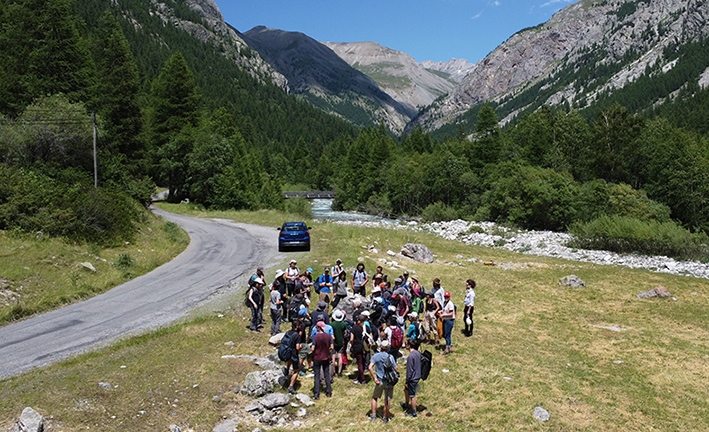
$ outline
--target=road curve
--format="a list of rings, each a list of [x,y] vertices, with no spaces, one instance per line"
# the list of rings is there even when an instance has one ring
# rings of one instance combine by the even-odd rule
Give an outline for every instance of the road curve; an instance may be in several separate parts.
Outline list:
[[[245,273],[254,271],[256,266],[272,259],[277,255],[275,230],[257,226],[183,216],[154,209],[155,213],[177,223],[187,231],[191,240],[185,251],[173,260],[147,274],[127,282],[91,299],[0,328],[0,380],[18,374],[35,367],[48,365],[71,356],[109,343],[127,335],[138,334],[184,317],[189,311],[223,288],[228,287],[230,282]]]

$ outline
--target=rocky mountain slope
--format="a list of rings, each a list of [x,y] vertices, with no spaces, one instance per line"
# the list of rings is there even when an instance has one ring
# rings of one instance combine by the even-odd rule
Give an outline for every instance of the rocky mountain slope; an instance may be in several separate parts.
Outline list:
[[[284,89],[287,83],[285,77],[276,71],[261,57],[252,53],[245,42],[232,27],[226,23],[220,10],[214,0],[184,0],[185,5],[201,19],[201,23],[183,17],[176,9],[168,4],[155,0],[151,0],[151,14],[161,18],[164,24],[173,26],[182,30],[203,42],[209,42],[221,48],[223,54],[243,70],[247,71],[254,77],[264,82],[271,82]],[[141,25],[134,17],[125,16],[138,29]]]
[[[301,33],[278,30],[260,26],[246,32],[241,35],[251,48],[259,52],[273,67],[287,78],[289,89],[294,93],[302,95],[315,105],[362,125],[372,125],[383,121],[392,131],[400,132],[417,111],[398,102],[378,87],[376,82],[363,73],[353,68],[325,45]]]
[[[478,66],[465,59],[459,59],[453,58],[452,60],[446,61],[435,62],[428,60],[422,62],[421,65],[430,71],[434,71],[442,73],[448,78],[458,83],[459,83],[471,72]]]
[[[448,72],[438,74],[428,70],[409,55],[402,52],[390,49],[373,42],[340,43],[322,42],[350,65],[375,80],[381,89],[415,113],[431,104],[437,98],[452,91],[455,82],[448,78]]]
[[[648,74],[665,74],[675,66],[667,53],[669,48],[698,41],[709,34],[709,3],[705,0],[606,0],[602,1],[582,0],[560,11],[544,24],[518,32],[487,56],[455,89],[449,96],[435,103],[412,123],[432,131],[452,122],[472,107],[486,100],[491,100],[499,104],[498,112],[502,111],[508,121],[526,109],[534,109],[542,104],[558,105],[563,104],[579,109],[589,106],[602,95],[619,90]]]

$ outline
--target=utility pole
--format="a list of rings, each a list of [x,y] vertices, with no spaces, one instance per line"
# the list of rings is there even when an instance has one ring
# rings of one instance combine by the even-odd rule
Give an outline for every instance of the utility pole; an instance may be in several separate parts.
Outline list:
[[[93,151],[94,173],[94,183],[96,189],[98,184],[97,173],[97,130],[96,113],[95,111],[91,111],[93,118]]]

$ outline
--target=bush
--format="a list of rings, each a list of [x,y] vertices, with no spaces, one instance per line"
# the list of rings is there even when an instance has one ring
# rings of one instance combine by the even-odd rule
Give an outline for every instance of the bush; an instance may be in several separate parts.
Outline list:
[[[453,220],[458,218],[457,211],[452,207],[448,206],[440,201],[429,205],[422,211],[421,215],[426,221],[433,222],[448,221]]]
[[[709,256],[709,239],[706,234],[694,234],[673,222],[643,221],[632,218],[617,216],[602,216],[592,221],[585,223],[576,223],[570,226],[569,232],[576,237],[569,246],[589,249],[606,250],[622,253],[640,253],[650,255],[663,255],[680,259],[692,259],[707,260]]]
[[[312,219],[313,216],[311,203],[306,198],[298,196],[285,200],[285,208],[286,212],[296,214],[304,219]]]

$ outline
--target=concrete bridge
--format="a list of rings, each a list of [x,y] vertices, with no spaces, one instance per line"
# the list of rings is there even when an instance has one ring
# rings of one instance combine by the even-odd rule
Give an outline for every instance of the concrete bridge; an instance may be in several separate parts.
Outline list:
[[[284,193],[286,199],[297,197],[303,197],[307,199],[335,199],[335,191],[288,191]]]

